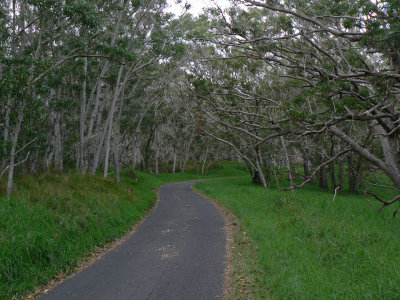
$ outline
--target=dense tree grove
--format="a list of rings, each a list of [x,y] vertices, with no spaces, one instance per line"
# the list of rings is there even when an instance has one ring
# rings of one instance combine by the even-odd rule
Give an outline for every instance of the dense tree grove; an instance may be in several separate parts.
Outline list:
[[[14,174],[73,168],[80,173],[103,171],[106,178],[110,167],[114,168],[117,182],[121,166],[141,167],[154,172],[184,170],[187,161],[192,161],[202,173],[216,160],[230,158],[244,161],[254,182],[267,188],[276,176],[276,167],[285,167],[292,190],[313,180],[326,189],[343,190],[347,178],[350,191],[357,192],[361,184],[365,193],[373,195],[384,207],[399,201],[400,195],[386,200],[368,190],[368,186],[380,184],[400,192],[400,1],[341,0],[335,1],[269,1],[238,0],[228,9],[213,8],[196,18],[185,12],[180,17],[165,13],[166,2],[162,0],[70,1],[38,0],[5,0],[0,3],[0,131],[0,173],[8,178],[7,188],[11,193]],[[380,170],[390,179],[391,183],[369,182],[364,175]],[[293,165],[302,164],[304,171],[299,175]]]
[[[361,182],[365,193],[371,194],[385,206],[398,201],[399,195],[387,201],[367,189],[371,184],[362,175],[380,170],[390,178],[391,182],[387,187],[399,191],[400,185],[399,105],[400,79],[400,3],[396,1],[281,1],[257,1],[243,0],[228,11],[214,10],[209,15],[211,35],[200,37],[196,42],[203,47],[214,47],[214,52],[206,62],[200,61],[191,83],[192,91],[210,122],[218,125],[218,131],[209,132],[204,128],[205,132],[235,149],[246,163],[255,182],[267,186],[271,165],[287,166],[291,189],[301,186],[315,178],[323,188],[343,189],[343,179],[348,176],[350,191],[356,192]],[[304,166],[303,184],[295,185],[290,163],[302,161]]]
[[[182,62],[187,58],[179,19],[172,19],[172,15],[164,13],[165,1],[84,1],[21,1],[11,0],[1,2],[0,98],[1,102],[1,175],[8,174],[8,192],[12,190],[13,177],[16,171],[27,173],[38,172],[53,169],[60,172],[66,166],[82,173],[96,173],[99,167],[103,168],[105,178],[110,166],[115,167],[117,181],[121,164],[131,164],[158,171],[160,161],[170,161],[174,170],[179,167],[183,168],[189,157],[189,149],[195,147],[195,134],[182,109],[175,88],[171,83],[177,81]]]

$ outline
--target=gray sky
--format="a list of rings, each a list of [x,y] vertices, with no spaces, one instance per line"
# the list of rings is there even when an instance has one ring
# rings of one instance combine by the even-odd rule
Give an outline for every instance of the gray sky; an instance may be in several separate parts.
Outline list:
[[[229,6],[229,0],[213,0],[215,1],[209,0],[182,0],[180,4],[175,4],[176,0],[167,0],[170,6],[167,10],[170,12],[175,13],[173,14],[178,15],[182,12],[182,8],[187,1],[191,6],[190,10],[188,11],[193,15],[199,15],[202,11],[203,8],[212,7],[216,6],[213,4],[216,3],[221,7],[224,8],[228,6]]]

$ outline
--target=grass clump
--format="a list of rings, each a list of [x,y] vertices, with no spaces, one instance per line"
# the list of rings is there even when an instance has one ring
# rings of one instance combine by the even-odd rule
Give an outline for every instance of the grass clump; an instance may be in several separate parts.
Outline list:
[[[286,299],[290,298],[301,299],[396,299],[400,297],[400,273],[399,269],[400,259],[398,255],[400,248],[399,218],[392,218],[390,209],[378,214],[379,203],[373,202],[369,203],[363,195],[339,194],[333,203],[332,193],[324,191],[312,184],[292,193],[275,189],[266,190],[259,186],[255,186],[246,178],[231,178],[221,180],[196,183],[196,189],[217,200],[232,211],[240,220],[251,241],[249,247],[253,247],[258,263],[244,270],[246,275],[257,277],[253,281],[257,286],[253,288],[255,294],[254,298],[265,299],[269,298]],[[239,247],[237,240],[233,247]]]

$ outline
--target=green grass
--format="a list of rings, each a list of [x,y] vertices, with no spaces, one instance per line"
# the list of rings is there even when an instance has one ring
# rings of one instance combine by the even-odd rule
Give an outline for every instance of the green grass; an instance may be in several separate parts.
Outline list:
[[[44,174],[36,177],[30,176],[17,179],[15,185],[17,189],[10,199],[4,196],[0,196],[0,299],[8,299],[24,295],[62,273],[72,272],[83,260],[87,259],[95,248],[103,246],[126,233],[148,210],[154,204],[155,190],[161,185],[169,182],[200,178],[220,177],[230,175],[242,175],[245,171],[238,164],[225,162],[210,170],[208,176],[198,175],[193,170],[183,173],[154,175],[137,172],[138,180],[122,175],[122,182],[118,185],[111,180],[106,180],[98,176],[85,176],[73,174]]]
[[[400,299],[400,218],[392,218],[393,208],[386,208],[380,213],[376,212],[379,205],[375,200],[368,201],[364,196],[341,193],[333,203],[332,193],[326,192],[313,185],[308,185],[292,194],[287,191],[281,191],[275,188],[268,190],[252,184],[248,177],[243,177],[196,183],[196,188],[205,194],[217,200],[232,211],[240,220],[250,240],[249,247],[253,248],[256,254],[256,264],[249,261],[244,269],[246,276],[253,278],[253,298],[266,299]],[[237,240],[233,247],[242,247]],[[248,258],[244,257],[244,266]],[[391,193],[385,192],[389,198]]]

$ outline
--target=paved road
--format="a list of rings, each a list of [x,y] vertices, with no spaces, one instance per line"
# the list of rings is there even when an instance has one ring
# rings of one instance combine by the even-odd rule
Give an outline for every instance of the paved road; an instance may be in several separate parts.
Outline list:
[[[40,297],[39,300],[58,299],[82,299],[86,300],[95,299],[218,299],[222,294],[226,237],[223,229],[224,225],[222,217],[210,202],[194,192],[189,188],[194,182],[184,182],[165,185],[160,190],[160,197],[158,205],[144,222],[130,238],[91,266],[58,286],[48,294]]]

